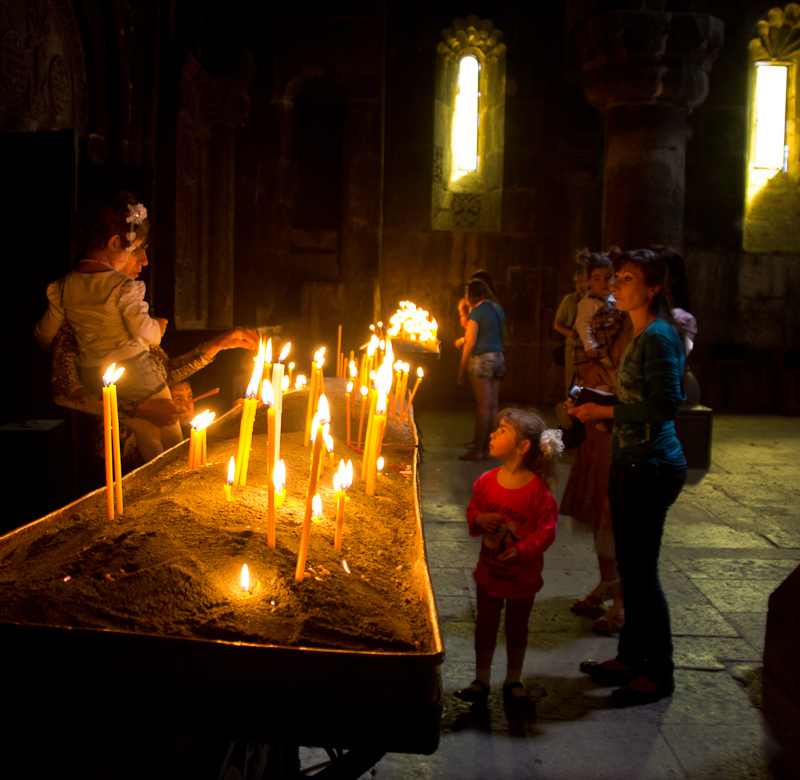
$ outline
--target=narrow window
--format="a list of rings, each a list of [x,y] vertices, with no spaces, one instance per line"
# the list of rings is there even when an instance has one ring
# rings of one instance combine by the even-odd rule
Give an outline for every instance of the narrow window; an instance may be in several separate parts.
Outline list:
[[[788,154],[786,116],[788,77],[788,65],[770,62],[755,62],[754,126],[753,164],[755,168],[786,171],[788,167]]]
[[[475,56],[467,55],[460,59],[458,68],[457,91],[454,110],[451,149],[453,164],[451,180],[458,179],[469,173],[477,172],[479,167],[479,84],[480,64]]]

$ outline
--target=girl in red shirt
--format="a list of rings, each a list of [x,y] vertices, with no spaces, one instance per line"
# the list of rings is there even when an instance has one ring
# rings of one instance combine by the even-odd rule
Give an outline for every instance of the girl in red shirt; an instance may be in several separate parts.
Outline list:
[[[490,689],[490,672],[504,603],[508,666],[503,689],[504,701],[509,705],[530,709],[534,707],[520,680],[527,646],[528,622],[535,595],[542,587],[543,554],[555,539],[558,506],[551,490],[554,486],[553,456],[562,452],[561,432],[547,428],[538,412],[506,408],[498,416],[498,429],[491,435],[490,450],[492,457],[502,460],[503,465],[482,475],[475,483],[473,495],[466,512],[470,535],[482,537],[482,546],[474,577],[477,583],[477,615],[475,635],[476,679],[467,687],[455,692],[456,697],[474,704],[486,704]]]

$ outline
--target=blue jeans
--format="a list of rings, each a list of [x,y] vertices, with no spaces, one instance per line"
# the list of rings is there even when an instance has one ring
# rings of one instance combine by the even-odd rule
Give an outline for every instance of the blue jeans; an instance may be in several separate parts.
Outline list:
[[[673,649],[669,609],[659,580],[658,564],[661,542],[667,512],[680,493],[686,478],[686,467],[672,464],[643,462],[631,464],[612,464],[609,483],[609,495],[618,567],[622,579],[625,614],[625,624],[620,633],[617,661],[640,669],[645,677],[661,684],[672,684],[674,670]]]

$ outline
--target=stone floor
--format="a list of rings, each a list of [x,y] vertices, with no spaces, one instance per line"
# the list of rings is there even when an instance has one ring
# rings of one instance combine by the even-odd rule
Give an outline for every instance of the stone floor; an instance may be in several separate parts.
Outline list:
[[[466,533],[464,513],[475,478],[498,462],[460,462],[461,443],[471,438],[471,410],[419,412],[418,419],[422,451],[421,498],[428,556],[446,651],[442,674],[445,694],[442,738],[438,751],[430,756],[389,754],[366,777],[393,779],[539,778],[543,780],[660,778],[748,780],[800,777],[800,767],[788,767],[759,710],[761,661],[769,593],[800,563],[800,479],[800,418],[715,415],[712,466],[708,472],[690,472],[688,483],[668,519],[662,555],[662,578],[672,611],[677,669],[677,691],[670,700],[625,710],[609,707],[608,689],[598,687],[578,671],[579,660],[614,656],[617,637],[592,633],[590,618],[573,615],[567,605],[597,584],[596,562],[590,541],[573,536],[562,526],[556,542],[545,556],[544,585],[534,607],[524,681],[538,702],[538,718],[531,722],[507,717],[499,693],[492,694],[488,716],[478,717],[451,692],[473,680],[474,581],[471,576],[480,542]],[[504,650],[499,646],[493,680],[503,682]],[[570,459],[566,456],[560,469],[560,488],[566,483]]]

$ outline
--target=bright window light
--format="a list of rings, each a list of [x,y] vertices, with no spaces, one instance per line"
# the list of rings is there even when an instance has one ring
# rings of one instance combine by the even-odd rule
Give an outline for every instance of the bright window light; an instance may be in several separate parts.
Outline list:
[[[788,81],[788,66],[764,62],[756,64],[755,109],[755,134],[753,166],[759,168],[785,171],[787,167],[786,126],[786,100]]]
[[[478,109],[480,64],[475,56],[467,55],[459,61],[458,84],[453,121],[452,140],[453,174],[451,178],[456,179],[468,173],[477,171],[479,163],[478,146],[479,113]]]

